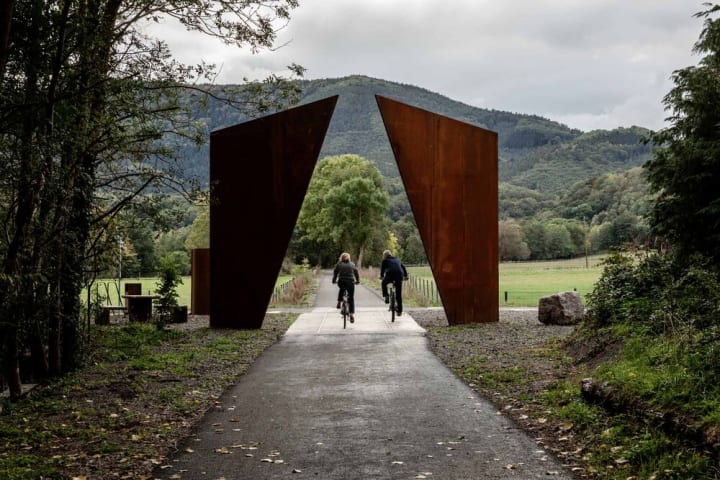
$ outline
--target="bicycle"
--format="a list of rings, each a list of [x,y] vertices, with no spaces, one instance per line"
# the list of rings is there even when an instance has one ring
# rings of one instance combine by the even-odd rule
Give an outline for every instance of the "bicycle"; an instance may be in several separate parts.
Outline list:
[[[392,283],[388,283],[389,306],[389,310],[391,313],[391,322],[394,322],[397,309],[397,304],[394,283],[390,282]]]
[[[343,328],[345,329],[347,324],[347,320],[349,315],[349,301],[348,292],[345,288],[342,293],[342,298],[340,312],[343,319]]]

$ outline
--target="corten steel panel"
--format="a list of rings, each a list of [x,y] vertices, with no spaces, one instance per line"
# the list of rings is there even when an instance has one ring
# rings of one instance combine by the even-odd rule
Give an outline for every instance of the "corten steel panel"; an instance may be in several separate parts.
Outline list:
[[[192,249],[191,267],[192,265],[191,278],[191,312],[195,315],[210,315],[210,309],[209,297],[210,293],[210,250],[207,248]]]
[[[497,133],[379,96],[376,96],[383,120],[438,288],[449,324],[453,325],[469,323],[498,321],[498,208]]]
[[[211,204],[210,247],[210,326],[216,328],[260,328],[288,245],[337,100],[335,96],[211,133],[210,152]]]

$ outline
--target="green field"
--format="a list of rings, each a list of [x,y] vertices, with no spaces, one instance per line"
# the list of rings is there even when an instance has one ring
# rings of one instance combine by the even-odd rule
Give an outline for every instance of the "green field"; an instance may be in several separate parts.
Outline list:
[[[584,257],[570,260],[545,261],[539,262],[506,262],[500,263],[499,272],[499,284],[500,306],[537,306],[539,299],[544,296],[564,291],[577,290],[585,301],[585,295],[591,291],[603,268],[599,265],[603,256],[591,256],[588,261],[588,269]],[[408,267],[411,276],[432,278],[432,273],[429,267]],[[505,297],[507,292],[507,302]]]
[[[109,291],[109,301],[104,301],[103,305],[120,305],[117,290],[117,279],[112,280],[104,279],[95,282],[91,288],[91,298],[94,301],[98,292],[102,297],[107,297]],[[123,278],[121,284],[120,291],[123,295],[126,283],[140,283],[142,286],[142,294],[152,294],[156,292],[158,288],[157,283],[159,278],[151,277],[146,277],[142,278]],[[182,276],[182,283],[178,287],[178,305],[186,305],[191,309],[191,276]],[[276,281],[276,286],[285,282],[293,278],[289,275],[280,275]],[[87,291],[84,290],[81,297],[83,302],[87,302]]]

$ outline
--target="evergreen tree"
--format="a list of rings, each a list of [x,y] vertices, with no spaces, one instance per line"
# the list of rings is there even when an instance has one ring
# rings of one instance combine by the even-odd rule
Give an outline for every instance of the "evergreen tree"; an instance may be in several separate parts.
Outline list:
[[[702,253],[713,257],[716,263],[720,262],[720,20],[711,17],[720,10],[720,6],[708,4],[709,9],[695,15],[705,19],[704,27],[693,51],[704,56],[697,65],[678,70],[673,73],[674,87],[664,98],[665,109],[670,111],[670,126],[653,134],[650,139],[659,147],[653,159],[646,164],[652,191],[658,195],[649,218],[653,233],[667,239],[683,257],[693,253]]]

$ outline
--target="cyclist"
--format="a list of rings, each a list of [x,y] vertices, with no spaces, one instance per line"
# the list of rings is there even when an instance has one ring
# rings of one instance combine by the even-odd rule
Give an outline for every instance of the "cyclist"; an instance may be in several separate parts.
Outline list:
[[[354,314],[355,310],[354,297],[354,285],[360,283],[359,273],[357,268],[354,263],[350,261],[350,253],[343,252],[334,269],[332,281],[333,284],[337,283],[338,287],[338,300],[336,308],[340,308],[342,299],[342,294],[343,290],[347,290],[348,295],[349,313],[350,322],[354,324]]]
[[[393,256],[390,250],[383,251],[383,260],[381,266],[380,276],[382,280],[381,287],[383,296],[385,303],[389,303],[389,298],[387,286],[391,281],[394,285],[397,305],[397,315],[401,317],[403,308],[402,303],[402,281],[408,279],[408,274],[406,268],[399,259]]]

